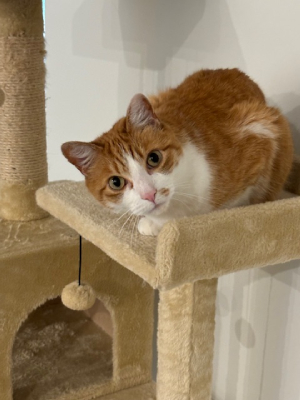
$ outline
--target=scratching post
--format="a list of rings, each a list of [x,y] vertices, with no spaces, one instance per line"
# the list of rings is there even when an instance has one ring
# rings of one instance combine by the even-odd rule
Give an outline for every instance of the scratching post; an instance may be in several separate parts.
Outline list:
[[[215,320],[215,306],[217,279],[211,279],[183,285],[167,291],[160,292],[158,339],[158,368],[157,391],[157,400],[207,400],[211,399],[212,370]]]
[[[0,144],[0,217],[10,220],[28,221],[44,217],[46,213],[37,206],[35,199],[35,191],[47,182],[46,144],[45,125],[45,97],[44,90],[45,78],[42,0],[0,0]]]

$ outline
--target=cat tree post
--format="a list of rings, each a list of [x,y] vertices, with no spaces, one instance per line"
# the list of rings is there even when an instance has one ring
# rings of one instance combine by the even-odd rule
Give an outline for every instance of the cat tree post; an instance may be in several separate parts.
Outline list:
[[[217,283],[217,279],[211,279],[183,285],[167,291],[160,291],[158,341],[158,366],[157,389],[157,400],[211,400],[211,394],[214,339],[215,317],[215,306]]]
[[[38,207],[35,200],[35,191],[47,182],[46,142],[45,125],[45,96],[44,92],[45,78],[43,25],[42,4],[41,0],[0,0],[0,144],[0,217],[10,220],[28,221],[45,217],[45,212]]]

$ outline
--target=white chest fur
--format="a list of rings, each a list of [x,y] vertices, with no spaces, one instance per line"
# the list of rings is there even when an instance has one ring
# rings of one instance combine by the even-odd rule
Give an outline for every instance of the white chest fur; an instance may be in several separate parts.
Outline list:
[[[204,213],[211,211],[210,200],[210,191],[212,179],[211,169],[205,155],[201,152],[192,144],[188,143],[184,148],[184,153],[178,165],[174,170],[172,174],[172,179],[174,183],[175,193],[175,197],[179,199],[181,198],[189,201],[197,212]]]

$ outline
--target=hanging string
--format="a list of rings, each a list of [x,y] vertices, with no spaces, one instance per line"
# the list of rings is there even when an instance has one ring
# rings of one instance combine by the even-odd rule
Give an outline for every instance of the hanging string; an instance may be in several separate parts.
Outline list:
[[[61,296],[63,304],[67,307],[73,310],[86,310],[92,307],[95,303],[96,299],[96,295],[93,289],[89,284],[85,283],[81,284],[81,278],[82,256],[82,238],[83,237],[79,236],[79,263],[78,282],[77,280],[65,286],[62,292],[62,296]]]
[[[79,271],[78,282],[78,286],[82,285],[81,284],[81,273],[82,257],[82,238],[80,234],[79,239]]]

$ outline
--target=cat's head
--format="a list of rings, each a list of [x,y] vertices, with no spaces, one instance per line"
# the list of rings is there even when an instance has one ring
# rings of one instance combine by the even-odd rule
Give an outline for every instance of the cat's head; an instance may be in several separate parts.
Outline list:
[[[172,181],[172,172],[177,165],[182,152],[182,147],[175,135],[163,125],[154,112],[150,103],[145,96],[138,94],[131,101],[125,118],[120,119],[109,131],[92,142],[67,142],[62,145],[62,151],[66,158],[80,170],[85,177],[87,187],[97,200],[105,206],[110,208],[117,212],[124,212],[128,211],[136,215],[158,215],[167,210],[174,192],[174,185]]]

